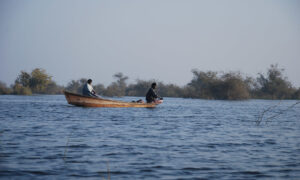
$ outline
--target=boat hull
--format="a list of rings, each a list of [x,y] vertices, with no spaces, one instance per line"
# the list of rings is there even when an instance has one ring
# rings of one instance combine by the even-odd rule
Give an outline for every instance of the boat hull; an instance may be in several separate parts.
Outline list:
[[[162,101],[158,101],[157,103],[145,103],[127,102],[119,101],[106,99],[100,98],[96,98],[73,93],[65,91],[64,90],[64,94],[66,99],[69,104],[77,106],[88,107],[103,107],[118,108],[125,107],[148,108],[152,108],[157,106],[155,105],[162,103]]]

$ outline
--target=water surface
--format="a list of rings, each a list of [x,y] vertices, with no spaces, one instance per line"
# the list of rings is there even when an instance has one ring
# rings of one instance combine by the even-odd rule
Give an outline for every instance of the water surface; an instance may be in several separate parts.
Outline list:
[[[0,179],[107,179],[109,175],[111,179],[300,179],[300,104],[290,109],[288,108],[298,101],[281,101],[279,105],[264,114],[263,120],[258,127],[256,122],[263,110],[280,102],[278,101],[257,100],[241,101],[221,101],[174,98],[165,98],[164,103],[155,108],[85,108],[68,105],[63,95],[43,95],[39,96],[0,96]],[[126,97],[118,99],[128,101],[139,99],[138,97]],[[279,113],[279,116],[270,119],[267,124],[265,119]]]

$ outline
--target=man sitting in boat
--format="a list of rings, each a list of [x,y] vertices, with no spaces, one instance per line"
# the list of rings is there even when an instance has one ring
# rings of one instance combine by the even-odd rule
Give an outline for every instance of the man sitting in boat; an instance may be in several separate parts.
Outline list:
[[[82,92],[82,94],[86,96],[97,97],[96,93],[93,88],[91,84],[92,84],[92,80],[90,79],[89,78],[87,82],[84,86]]]
[[[155,91],[156,87],[156,83],[154,83],[156,82],[152,83],[151,87],[148,91],[146,95],[146,99],[147,103],[151,103],[156,101],[156,100],[159,96],[157,95]]]

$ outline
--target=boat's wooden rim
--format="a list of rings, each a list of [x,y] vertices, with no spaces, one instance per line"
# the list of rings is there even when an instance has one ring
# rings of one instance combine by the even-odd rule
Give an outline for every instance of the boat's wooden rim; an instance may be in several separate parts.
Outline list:
[[[143,102],[143,103],[132,102],[128,102],[116,100],[106,99],[99,97],[95,97],[87,96],[80,94],[75,93],[67,91],[63,91],[66,97],[69,96],[73,96],[81,98],[85,98],[97,101],[98,100],[108,103],[110,102],[114,104],[113,106],[119,107],[118,106],[122,107],[126,106],[125,104],[129,105],[133,107],[154,107],[159,104],[153,103],[147,103]],[[73,102],[68,100],[68,97],[67,99],[69,104],[70,104],[81,106],[85,106],[80,103]],[[108,106],[110,105],[101,105],[101,107]],[[121,104],[119,105],[115,104],[117,103]],[[86,102],[84,102],[87,104],[90,104]],[[94,106],[96,105],[91,104]]]
[[[68,94],[81,97],[92,99],[97,100],[102,100],[116,102],[122,102],[122,101],[107,99],[106,99],[99,97],[93,97],[84,95],[71,92],[67,91],[63,91],[65,95]]]

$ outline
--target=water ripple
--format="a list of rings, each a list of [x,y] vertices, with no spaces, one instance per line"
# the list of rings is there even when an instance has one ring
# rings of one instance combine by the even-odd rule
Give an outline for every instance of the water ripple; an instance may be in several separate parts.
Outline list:
[[[64,96],[0,96],[0,177],[6,179],[72,179],[76,178],[85,179],[105,179],[109,176],[113,179],[300,179],[300,130],[300,107],[298,106],[268,122],[263,122],[259,127],[255,123],[263,109],[277,103],[277,101],[254,100],[246,101],[217,101],[174,98],[165,98],[165,103],[155,108],[87,108],[75,107],[67,104]],[[282,101],[280,108],[270,112],[270,116],[282,111],[296,101]],[[140,97],[125,97],[117,99],[129,101]]]

